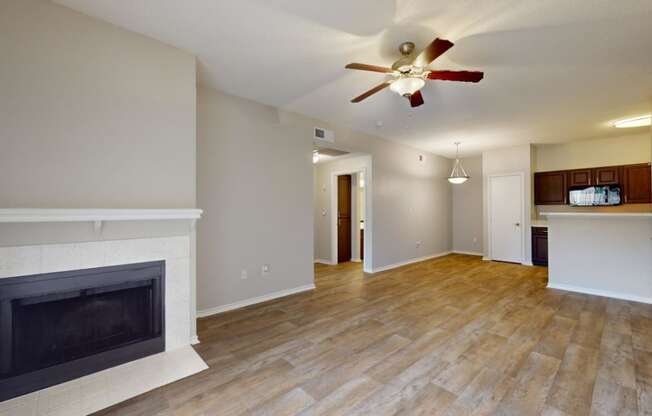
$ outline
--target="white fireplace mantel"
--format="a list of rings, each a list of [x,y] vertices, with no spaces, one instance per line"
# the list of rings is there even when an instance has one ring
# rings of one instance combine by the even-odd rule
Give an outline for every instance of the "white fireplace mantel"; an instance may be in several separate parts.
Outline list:
[[[65,222],[93,222],[95,230],[100,230],[104,221],[139,221],[162,220],[190,220],[193,229],[196,221],[200,218],[203,211],[199,209],[46,209],[18,208],[16,209],[0,209],[0,223],[42,223]]]

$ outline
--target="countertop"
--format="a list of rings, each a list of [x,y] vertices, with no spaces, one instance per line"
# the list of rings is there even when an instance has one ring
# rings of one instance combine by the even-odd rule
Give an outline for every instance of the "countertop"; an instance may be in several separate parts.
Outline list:
[[[547,228],[548,226],[548,222],[545,220],[532,220],[531,223],[531,227],[540,227]]]
[[[637,213],[631,212],[624,212],[620,213],[616,212],[611,212],[607,213],[603,212],[599,213],[595,212],[548,212],[539,214],[548,218],[556,218],[563,217],[567,218],[571,217],[586,218],[601,218],[605,219],[616,218],[652,218],[652,212],[641,212]]]

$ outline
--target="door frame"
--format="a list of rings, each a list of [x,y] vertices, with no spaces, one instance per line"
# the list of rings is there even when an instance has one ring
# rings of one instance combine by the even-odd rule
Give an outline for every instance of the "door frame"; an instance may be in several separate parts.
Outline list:
[[[335,171],[330,172],[330,231],[331,253],[331,264],[338,264],[337,217],[337,200],[338,196],[337,192],[338,188],[337,177],[343,175],[351,175],[363,173],[365,178],[365,214],[364,235],[365,253],[363,261],[363,271],[367,273],[372,273],[373,246],[372,239],[372,216],[373,210],[372,203],[372,175],[370,166],[364,166],[345,170]]]
[[[489,235],[487,240],[488,248],[488,258],[493,261],[495,260],[493,256],[493,227],[492,220],[493,216],[492,201],[492,191],[491,182],[494,178],[510,176],[516,176],[520,177],[521,187],[520,209],[521,213],[521,245],[520,264],[525,264],[525,253],[527,233],[525,231],[526,224],[530,222],[525,220],[525,174],[522,172],[508,172],[510,173],[491,174],[487,175],[487,190],[488,212],[488,219],[487,217],[488,226],[487,231]]]

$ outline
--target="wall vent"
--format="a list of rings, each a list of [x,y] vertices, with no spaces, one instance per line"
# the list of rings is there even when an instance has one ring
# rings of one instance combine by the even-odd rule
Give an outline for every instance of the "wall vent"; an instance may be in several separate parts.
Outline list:
[[[313,139],[322,142],[334,143],[335,141],[335,136],[333,131],[327,130],[319,127],[315,127],[314,130],[313,135]]]

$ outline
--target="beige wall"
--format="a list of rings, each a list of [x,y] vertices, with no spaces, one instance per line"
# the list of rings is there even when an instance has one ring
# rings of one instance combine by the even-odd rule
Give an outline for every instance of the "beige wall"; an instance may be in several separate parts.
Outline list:
[[[649,133],[630,135],[608,138],[603,138],[569,142],[560,144],[542,145],[536,145],[537,152],[536,157],[536,171],[549,171],[582,168],[604,166],[630,164],[650,162],[652,153],[652,140]]]
[[[198,204],[205,211],[198,230],[198,310],[205,311],[268,294],[313,284],[313,208],[312,139],[291,126],[279,125],[277,109],[209,89],[199,88],[198,95]],[[262,276],[261,269],[264,264],[270,264],[270,275]],[[241,279],[241,270],[247,270],[247,280]]]
[[[373,216],[365,220],[372,226],[373,268],[375,269],[427,256],[443,253],[452,250],[452,202],[450,185],[446,179],[452,166],[451,160],[376,137],[357,132],[338,126],[286,112],[281,112],[281,122],[302,127],[305,137],[312,137],[312,130],[316,125],[335,131],[336,146],[344,150],[369,154],[372,160],[372,182],[370,187]],[[423,161],[419,161],[419,155],[423,155]],[[417,247],[417,240],[422,243]]]
[[[0,8],[0,207],[73,207],[104,208],[129,207],[174,208],[195,206],[195,105],[196,101],[195,58],[185,52],[45,1],[25,0],[2,0]]]
[[[522,173],[525,181],[524,186],[525,190],[524,201],[523,200],[525,214],[523,220],[523,226],[525,231],[524,242],[524,264],[531,264],[531,229],[532,207],[532,191],[533,187],[531,182],[533,164],[532,159],[532,147],[529,144],[487,151],[483,152],[483,163],[482,163],[483,175],[483,250],[486,257],[490,248],[488,243],[489,239],[488,219],[489,215],[487,188],[488,190],[488,177],[493,174],[514,173]]]
[[[452,198],[453,210],[452,214],[453,226],[453,251],[479,254],[483,254],[483,185],[482,156],[462,159],[462,164],[471,178],[463,184],[452,186]]]

